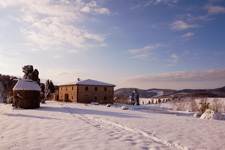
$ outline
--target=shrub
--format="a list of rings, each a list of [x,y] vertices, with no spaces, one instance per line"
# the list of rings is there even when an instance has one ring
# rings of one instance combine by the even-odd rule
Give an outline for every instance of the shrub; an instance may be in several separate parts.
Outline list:
[[[190,104],[190,108],[192,112],[195,112],[199,110],[198,104],[197,103],[195,99],[191,99]]]
[[[218,102],[220,101],[218,99],[214,99],[212,103],[210,108],[214,111],[216,112],[220,112],[223,111],[222,108],[222,104]]]
[[[209,107],[210,103],[208,103],[206,98],[200,100],[202,101],[199,103],[200,105],[199,111],[202,115],[208,108],[209,110]]]

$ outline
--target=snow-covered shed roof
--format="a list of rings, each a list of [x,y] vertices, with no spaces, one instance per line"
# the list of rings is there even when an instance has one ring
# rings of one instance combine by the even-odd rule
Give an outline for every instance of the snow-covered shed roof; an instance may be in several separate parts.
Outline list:
[[[76,82],[76,85],[86,85],[101,86],[113,86],[114,88],[115,85],[107,83],[105,83],[100,81],[88,79],[87,80],[83,80]]]
[[[20,81],[19,79],[13,89],[14,90],[18,90],[33,91],[41,91],[41,89],[39,85],[35,82],[31,80],[25,79],[20,79]]]

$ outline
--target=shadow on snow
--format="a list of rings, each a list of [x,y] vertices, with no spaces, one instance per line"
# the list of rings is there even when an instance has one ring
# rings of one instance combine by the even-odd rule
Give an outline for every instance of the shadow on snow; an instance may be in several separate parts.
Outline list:
[[[121,118],[144,118],[141,116],[125,113],[117,112],[104,111],[89,109],[74,108],[68,107],[63,107],[43,106],[36,110],[43,111],[48,111],[57,112],[73,114],[84,115],[94,115],[105,116],[109,116]]]
[[[58,120],[60,119],[50,117],[42,116],[31,115],[21,114],[17,114],[5,113],[4,115],[11,117],[21,117],[32,118],[41,119],[45,119],[50,120],[48,119],[53,120]]]

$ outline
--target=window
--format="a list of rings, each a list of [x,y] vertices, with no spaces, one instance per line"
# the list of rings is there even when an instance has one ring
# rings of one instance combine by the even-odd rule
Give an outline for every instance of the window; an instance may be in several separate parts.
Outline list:
[[[72,89],[73,91],[73,86]]]
[[[105,95],[104,100],[107,100],[107,97]]]
[[[107,91],[107,87],[104,87],[104,91],[106,92]]]
[[[72,99],[73,101],[73,96],[71,97]]]
[[[88,87],[85,87],[85,91],[88,91]]]
[[[67,87],[66,90],[67,92]]]
[[[95,87],[95,91],[98,91],[98,87]]]

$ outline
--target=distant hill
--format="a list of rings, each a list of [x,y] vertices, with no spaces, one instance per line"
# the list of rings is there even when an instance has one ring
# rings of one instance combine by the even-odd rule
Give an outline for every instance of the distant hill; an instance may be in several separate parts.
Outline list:
[[[225,97],[225,86],[221,88],[211,89],[185,89],[181,90],[165,89],[146,89],[148,90],[141,89],[137,89],[140,95],[140,97],[144,98],[161,97],[191,97],[189,96],[196,97]],[[118,97],[129,97],[134,89],[135,88],[120,88],[122,89],[117,89],[115,92],[115,96]]]
[[[221,87],[223,88],[209,89],[188,89],[180,90],[172,94],[171,96],[175,96],[179,95],[186,96],[201,97],[225,97],[225,87]]]
[[[166,89],[146,89],[148,90],[141,89],[137,89],[140,95],[140,97],[147,98],[156,97],[166,95],[172,94],[172,93],[176,92],[176,90]],[[119,88],[121,89],[117,89],[115,92],[115,96],[120,97],[129,97],[131,95],[132,91],[136,90],[133,88]]]

